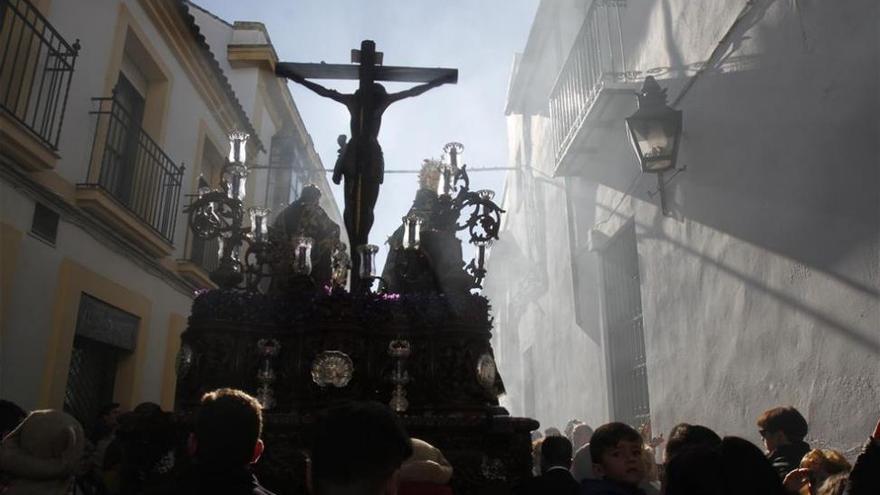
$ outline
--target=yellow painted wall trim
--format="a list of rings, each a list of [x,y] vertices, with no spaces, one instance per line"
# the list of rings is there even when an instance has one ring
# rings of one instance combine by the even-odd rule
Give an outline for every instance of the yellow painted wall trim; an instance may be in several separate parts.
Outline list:
[[[77,206],[98,218],[113,225],[126,237],[135,242],[146,251],[159,259],[173,253],[173,246],[153,231],[102,189],[78,184],[75,194]]]
[[[206,60],[196,43],[191,32],[180,17],[176,3],[156,0],[138,0],[140,4],[163,36],[206,105],[218,119],[221,126],[228,129],[240,128],[247,123],[239,121],[235,106],[226,93],[222,83],[214,73],[212,66],[212,61]]]
[[[164,410],[172,410],[174,406],[174,402],[176,387],[176,356],[180,346],[180,336],[185,331],[187,324],[187,318],[182,315],[176,313],[172,313],[169,318],[163,369],[161,400],[161,405]]]
[[[28,171],[52,170],[60,159],[60,155],[35,137],[18,122],[8,116],[6,112],[0,112],[0,148],[5,153],[11,156]]]
[[[234,67],[253,64],[258,65],[274,73],[275,67],[278,62],[277,56],[272,45],[266,44],[229,44],[227,47],[227,57],[231,65]]]
[[[217,285],[211,280],[209,274],[200,266],[187,259],[185,260],[178,260],[176,268],[179,274],[196,287],[200,289],[216,289]]]
[[[0,342],[2,342],[6,327],[6,322],[10,307],[11,297],[17,265],[18,256],[23,238],[23,233],[11,225],[4,223],[0,223]]]
[[[52,320],[40,393],[39,407],[60,409],[63,405],[81,295],[86,293],[122,310],[140,318],[136,347],[133,353],[119,360],[113,398],[125,408],[132,408],[140,399],[140,389],[151,318],[152,302],[149,298],[107,278],[65,257],[61,263],[52,311]]]
[[[75,198],[76,186],[64,178],[56,172],[52,170],[44,170],[46,171],[35,172],[31,173],[29,177],[36,183],[48,191],[63,199],[70,207],[75,206]]]

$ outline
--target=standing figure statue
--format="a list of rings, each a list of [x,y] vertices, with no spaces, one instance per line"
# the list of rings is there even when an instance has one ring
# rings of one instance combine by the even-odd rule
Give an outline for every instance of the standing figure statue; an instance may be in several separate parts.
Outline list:
[[[368,243],[368,235],[374,220],[373,211],[384,176],[384,157],[378,138],[383,114],[390,104],[405,98],[417,96],[442,84],[455,82],[457,74],[444,75],[430,82],[396,93],[388,93],[382,85],[374,82],[350,94],[344,94],[312,82],[295,73],[286,73],[287,77],[322,96],[346,105],[351,117],[350,127],[351,139],[346,143],[340,138],[340,153],[333,171],[333,182],[337,184],[344,178],[345,205],[343,217],[353,247]]]

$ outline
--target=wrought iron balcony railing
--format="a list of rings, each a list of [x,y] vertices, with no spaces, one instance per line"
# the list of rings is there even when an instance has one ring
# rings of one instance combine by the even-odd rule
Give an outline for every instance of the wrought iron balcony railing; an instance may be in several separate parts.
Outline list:
[[[172,244],[184,167],[178,166],[141,127],[139,122],[135,122],[120,101],[114,97],[104,98],[93,98],[100,108],[92,113],[98,115],[87,182],[83,186],[97,187],[105,191],[166,241]]]
[[[621,22],[621,11],[625,4],[623,0],[594,0],[590,7],[569,54],[560,71],[550,95],[550,112],[556,149],[557,162],[564,155],[596,101],[601,91],[608,82],[626,80],[626,70],[624,62]]]
[[[75,62],[80,45],[78,40],[71,46],[28,0],[0,0],[0,109],[28,129],[44,144],[53,150],[57,149]]]

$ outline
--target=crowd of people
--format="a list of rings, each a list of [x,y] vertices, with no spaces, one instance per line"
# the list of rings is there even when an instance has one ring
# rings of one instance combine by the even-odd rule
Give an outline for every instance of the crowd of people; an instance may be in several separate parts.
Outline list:
[[[250,470],[263,454],[263,416],[259,401],[239,390],[221,389],[205,394],[190,426],[184,427],[173,414],[152,403],[143,403],[123,414],[118,403],[105,406],[88,432],[69,414],[51,409],[27,413],[11,402],[0,400],[0,495],[84,495],[225,494],[270,495]],[[765,450],[740,437],[722,437],[706,426],[682,423],[672,428],[667,438],[653,438],[649,427],[638,431],[625,423],[611,422],[596,429],[573,419],[562,431],[550,427],[533,439],[534,474],[511,489],[514,495],[735,495],[880,495],[880,421],[853,466],[838,450],[812,449],[805,441],[809,424],[794,407],[777,407],[764,412],[755,421]],[[322,413],[312,429],[307,451],[305,477],[308,492],[315,495],[452,495],[453,467],[439,450],[423,440],[410,438],[396,415],[387,406],[373,402],[353,402],[335,406]]]
[[[756,426],[762,439],[764,450],[745,439],[733,436],[722,437],[707,426],[681,423],[671,429],[668,438],[652,437],[649,426],[638,431],[625,423],[614,422],[603,425],[595,430],[577,420],[569,421],[564,434],[554,427],[533,435],[534,476],[514,489],[514,495],[552,494],[577,495],[773,495],[880,495],[880,421],[852,466],[841,452],[831,449],[812,449],[805,441],[809,424],[798,410],[791,406],[770,408],[757,417]]]

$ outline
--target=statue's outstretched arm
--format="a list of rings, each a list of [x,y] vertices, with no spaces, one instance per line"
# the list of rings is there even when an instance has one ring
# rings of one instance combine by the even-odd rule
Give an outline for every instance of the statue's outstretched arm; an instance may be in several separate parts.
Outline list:
[[[455,82],[457,79],[457,74],[451,73],[424,84],[419,85],[403,91],[396,93],[389,94],[387,100],[388,104],[392,103],[405,98],[417,96],[422,94],[429,90],[439,86],[443,84]]]
[[[288,78],[293,81],[302,85],[321,96],[326,97],[347,105],[351,96],[352,95],[343,94],[310,81],[301,76],[293,71],[281,70],[283,68],[279,67],[275,72]]]

